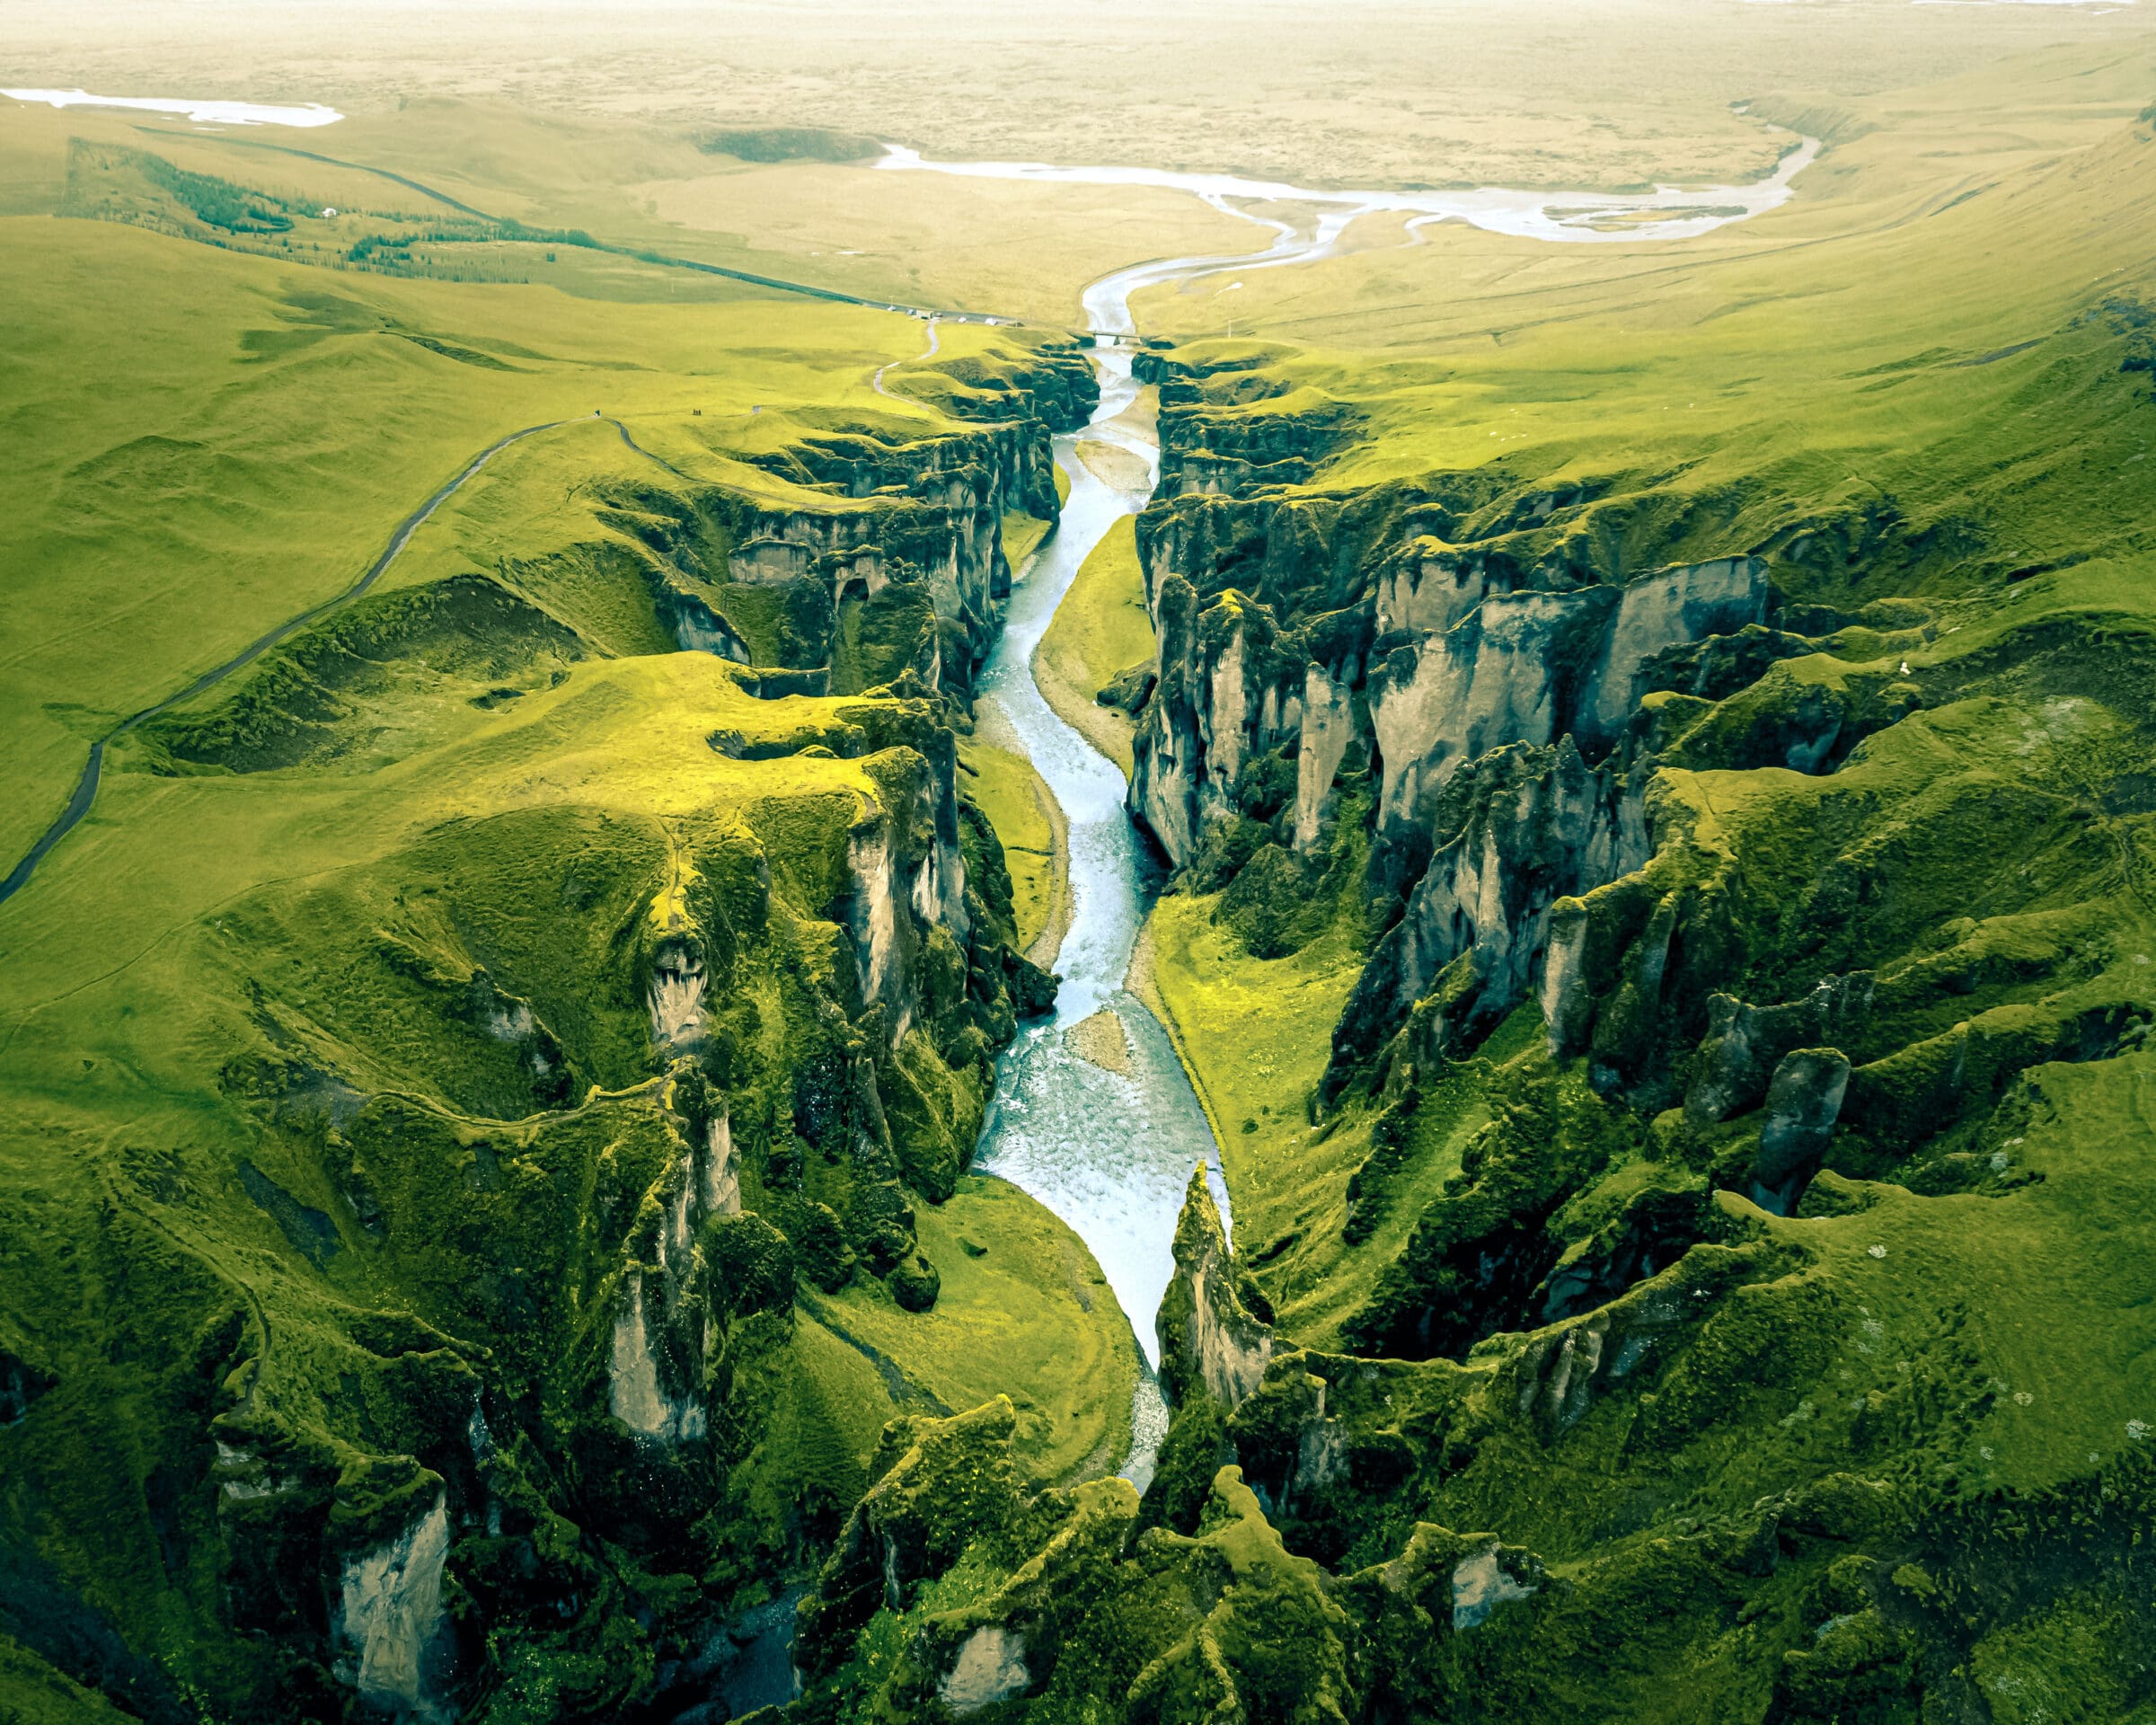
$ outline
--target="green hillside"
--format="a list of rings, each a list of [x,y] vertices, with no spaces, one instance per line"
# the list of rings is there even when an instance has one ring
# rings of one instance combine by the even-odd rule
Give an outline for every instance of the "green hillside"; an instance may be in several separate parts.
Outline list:
[[[413,39],[466,70],[454,87],[364,7],[291,61],[279,19],[229,49],[266,95],[349,108],[312,131],[0,102],[0,1721],[1214,1725],[2156,1722],[2156,39],[2121,10],[1566,3],[1536,11],[1214,8],[1169,21],[890,14],[537,17],[483,51],[455,8]],[[871,169],[882,144],[1377,183],[1688,184],[1757,172],[1799,132],[1823,146],[1780,208],[1674,240],[1628,215],[1577,245],[1365,211],[1325,257],[1259,269],[1234,260],[1317,219],[1314,197]],[[101,75],[200,74],[231,22],[70,22],[37,11],[23,78],[74,41]],[[1082,432],[1128,360],[1141,391],[1116,435],[1158,445],[1160,484],[1134,518],[1085,478],[1139,486],[1148,464]],[[1126,355],[1072,326],[1089,283],[1171,257],[1185,274],[1137,290]],[[1203,1113],[1228,1200],[1156,1177]],[[1157,1249],[1158,1312],[1118,1305]]]

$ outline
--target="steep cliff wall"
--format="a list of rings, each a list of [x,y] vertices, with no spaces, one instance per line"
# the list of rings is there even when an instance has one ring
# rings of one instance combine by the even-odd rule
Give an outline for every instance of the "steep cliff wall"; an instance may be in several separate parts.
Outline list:
[[[567,545],[519,564],[371,597],[295,635],[202,704],[143,739],[152,773],[304,796],[324,769],[369,811],[322,836],[296,876],[257,880],[174,932],[191,954],[160,1078],[198,1099],[185,1178],[116,1187],[129,1238],[188,1237],[200,1272],[156,1278],[157,1367],[118,1373],[158,1422],[113,1515],[161,1573],[154,1597],[181,1600],[233,1716],[459,1718],[493,1696],[543,1694],[589,1717],[634,1710],[679,1682],[673,1712],[703,1701],[695,1663],[737,1600],[782,1581],[859,1492],[853,1429],[891,1402],[867,1353],[856,1378],[795,1358],[835,1334],[797,1335],[796,1294],[891,1278],[873,1298],[914,1314],[939,1298],[915,1207],[950,1199],[976,1141],[998,1052],[1055,986],[1021,955],[1000,842],[959,787],[953,723],[999,606],[1003,512],[1056,507],[1038,420],[897,441],[831,433],[787,452],[792,488],[829,488],[831,509],[763,511],[744,494],[690,483],[582,491],[615,554]],[[86,1388],[75,1335],[26,1340],[4,1316],[0,1411],[12,1456],[64,1492],[97,1489],[103,1464],[47,1412]],[[810,668],[769,664],[753,647],[822,615],[827,632]],[[118,1632],[86,1615],[116,1650],[145,1631],[131,1604]],[[56,1548],[80,1570],[108,1562],[66,1536]],[[100,1283],[131,1246],[84,1254]]]
[[[1701,1234],[1701,1193],[1724,1190],[1774,1215],[1801,1214],[1821,1171],[1904,1177],[1922,1190],[1987,1190],[2017,1176],[1961,1147],[2048,1062],[2096,1062],[2136,1046],[2150,1011],[2143,971],[2103,930],[2135,915],[2087,789],[2078,817],[2049,800],[2036,759],[2121,723],[2123,693],[2147,675],[2063,621],[1987,629],[1979,600],[1951,610],[1894,596],[1848,610],[1828,602],[1858,565],[1944,581],[1946,528],[1910,529],[1887,510],[1763,527],[1754,546],[1679,562],[1662,548],[1705,551],[1697,522],[1736,516],[1737,500],[1697,500],[1671,515],[1636,475],[1548,482],[1492,468],[1357,490],[1253,485],[1239,495],[1164,497],[1141,518],[1138,536],[1160,646],[1154,694],[1141,713],[1129,805],[1190,891],[1255,967],[1331,933],[1362,948],[1321,1078],[1302,1099],[1315,1137],[1356,1145],[1332,1243],[1314,1248],[1306,1213],[1279,1225],[1285,1285],[1327,1310],[1321,1265],[1383,1251],[1339,1336],[1370,1353],[1463,1355],[1483,1339],[1615,1294]],[[1692,1172],[1604,1233],[1574,1215],[1583,1187],[1633,1156],[1649,1119],[1648,1149]],[[2088,692],[2021,718],[2009,716],[2037,680]],[[1248,1097],[1262,1095],[1228,1055],[1202,1054]],[[1543,1077],[1514,1069],[1532,1039],[1556,1062]],[[1985,806],[2010,844],[1984,838]],[[1478,1052],[1507,1022],[1500,1057]]]
[[[700,505],[726,524],[722,544],[694,544],[680,534],[651,526],[649,510],[622,516],[669,564],[667,606],[680,645],[749,663],[824,672],[824,692],[850,694],[911,674],[921,686],[962,694],[990,644],[1012,574],[1001,544],[1003,518],[1013,512],[1053,520],[1057,509],[1046,427],[1034,419],[919,436],[833,433],[811,437],[759,458],[762,465],[802,489],[826,491],[854,508],[772,508],[722,495],[704,498]]]
[[[1163,1387],[1176,1404],[1206,1395],[1232,1408],[1253,1392],[1262,1379],[1274,1346],[1270,1329],[1246,1311],[1236,1290],[1234,1265],[1202,1164],[1190,1180],[1173,1243],[1175,1271],[1155,1319]]]
[[[1159,644],[1156,688],[1140,718],[1130,807],[1176,865],[1213,888],[1226,884],[1257,851],[1286,855],[1268,867],[1313,886],[1340,843],[1330,830],[1341,786],[1358,787],[1370,845],[1365,889],[1383,934],[1341,1019],[1323,1094],[1330,1101],[1423,1003],[1417,1044],[1429,1057],[1470,1046],[1527,994],[1541,968],[1550,907],[1641,866],[1653,849],[1628,739],[1638,703],[1688,650],[1761,629],[1771,600],[1764,561],[1747,555],[1655,569],[1622,583],[1577,580],[1567,546],[1542,543],[1542,526],[1586,495],[1537,492],[1523,502],[1462,487],[1459,493],[1183,500],[1149,509],[1140,535]],[[1435,518],[1456,535],[1484,521],[1498,530],[1470,552],[1417,529]]]

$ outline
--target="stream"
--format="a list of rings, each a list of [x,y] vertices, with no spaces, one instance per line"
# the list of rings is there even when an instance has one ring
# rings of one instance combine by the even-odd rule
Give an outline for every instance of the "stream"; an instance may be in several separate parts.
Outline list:
[[[1123,773],[1048,707],[1031,675],[1031,655],[1086,558],[1118,521],[1144,509],[1152,489],[1119,490],[1097,476],[1076,454],[1088,436],[1119,444],[1145,459],[1149,475],[1157,474],[1157,448],[1116,418],[1137,399],[1128,347],[1096,349],[1102,398],[1087,429],[1055,438],[1055,456],[1071,487],[1056,528],[1012,592],[1003,636],[979,679],[979,700],[999,709],[1065,813],[1072,917],[1055,965],[1063,978],[1053,1018],[1029,1024],[999,1061],[996,1087],[975,1166],[1019,1185],[1067,1223],[1089,1246],[1135,1331],[1146,1364],[1135,1391],[1132,1454],[1124,1475],[1144,1489],[1168,1418],[1152,1368],[1159,1362],[1151,1321],[1171,1278],[1175,1223],[1193,1167],[1202,1160],[1224,1216],[1228,1200],[1210,1128],[1166,1031],[1124,984],[1138,934],[1160,883],[1160,870],[1126,812]],[[1119,1019],[1128,1050],[1128,1071],[1111,1071],[1077,1052],[1065,1032],[1103,1009]]]
[[[1026,1027],[998,1063],[996,1089],[973,1165],[1020,1186],[1068,1225],[1089,1246],[1135,1332],[1144,1364],[1134,1393],[1132,1447],[1122,1474],[1143,1490],[1151,1480],[1167,1423],[1153,1321],[1171,1276],[1174,1228],[1191,1170],[1202,1161],[1224,1225],[1231,1208],[1210,1127],[1167,1031],[1124,983],[1140,931],[1162,883],[1160,865],[1126,812],[1123,773],[1048,707],[1031,674],[1032,654],[1086,559],[1118,519],[1144,509],[1159,473],[1158,441],[1122,416],[1141,393],[1132,373],[1136,332],[1128,301],[1141,288],[1325,258],[1359,215],[1402,213],[1409,229],[1447,218],[1524,237],[1563,242],[1683,238],[1780,205],[1821,146],[1807,137],[1785,153],[1772,175],[1746,186],[1626,194],[1532,191],[1374,192],[1312,190],[1225,176],[1015,164],[943,164],[893,147],[878,168],[1071,183],[1147,185],[1189,191],[1215,208],[1272,231],[1265,250],[1142,262],[1097,280],[1082,296],[1102,394],[1086,428],[1054,438],[1056,462],[1071,484],[1058,526],[1012,591],[1003,635],[978,682],[979,703],[998,709],[1067,817],[1072,918],[1055,966],[1064,977],[1053,1017]],[[1074,1048],[1068,1031],[1104,1009],[1119,1020],[1128,1051],[1128,1072],[1109,1071]],[[1077,454],[1087,438],[1117,444],[1144,460],[1148,478],[1141,489],[1121,490],[1096,475]],[[1305,206],[1313,213],[1301,224],[1244,206]]]
[[[1618,193],[1482,187],[1445,190],[1351,190],[1144,168],[932,161],[891,146],[875,168],[1065,184],[1149,187],[1182,191],[1272,234],[1262,250],[1140,262],[1097,280],[1082,296],[1102,396],[1086,428],[1054,438],[1055,459],[1071,486],[1057,526],[1013,589],[1002,637],[979,679],[979,701],[998,710],[1065,812],[1072,917],[1056,963],[1063,978],[1053,1018],[1029,1024],[1003,1057],[974,1166],[1020,1186],[1063,1219],[1088,1244],[1135,1333],[1144,1363],[1134,1393],[1132,1448],[1123,1475],[1144,1488],[1167,1428],[1152,1319],[1171,1277],[1174,1226],[1192,1169],[1202,1162],[1224,1225],[1230,1205],[1211,1128],[1166,1030],[1124,985],[1141,928],[1162,882],[1157,861],[1126,814],[1123,774],[1050,710],[1033,678],[1030,658],[1085,560],[1118,520],[1144,509],[1159,473],[1157,441],[1124,413],[1138,400],[1130,296],[1142,288],[1330,256],[1352,222],[1367,214],[1400,215],[1409,243],[1427,223],[1454,220],[1514,236],[1570,243],[1681,239],[1752,217],[1789,201],[1793,179],[1819,155],[1818,138],[1792,137],[1772,173],[1745,185]],[[0,902],[22,888],[48,852],[90,810],[106,743],[220,681],[302,626],[367,590],[432,512],[500,449],[552,425],[515,431],[481,453],[401,525],[378,559],[344,592],[287,622],[172,695],[128,717],[96,742],[66,809],[0,884]],[[19,102],[180,114],[199,124],[321,127],[343,118],[331,107],[94,95],[77,90],[0,90]],[[1067,1032],[1103,1011],[1121,1023],[1127,1069],[1112,1071],[1076,1051]],[[1077,453],[1088,438],[1118,445],[1144,462],[1146,482],[1125,490],[1095,475]],[[835,291],[673,259],[667,261],[832,300],[877,304]],[[945,318],[997,322],[976,314],[942,314]]]

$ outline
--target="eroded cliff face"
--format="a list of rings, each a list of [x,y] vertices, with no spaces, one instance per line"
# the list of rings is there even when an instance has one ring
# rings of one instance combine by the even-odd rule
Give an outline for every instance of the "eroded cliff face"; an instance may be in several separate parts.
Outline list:
[[[1655,852],[1631,725],[1642,695],[1666,680],[1673,658],[1762,628],[1771,599],[1764,560],[1748,555],[1655,569],[1624,582],[1582,581],[1561,556],[1529,557],[1530,539],[1560,506],[1555,493],[1504,509],[1489,544],[1469,552],[1411,529],[1418,511],[1390,501],[1265,493],[1244,500],[1156,504],[1141,522],[1141,544],[1159,648],[1155,691],[1140,717],[1130,806],[1178,868],[1218,886],[1260,848],[1286,853],[1267,879],[1296,871],[1312,886],[1339,842],[1331,827],[1344,790],[1367,828],[1369,889],[1388,924],[1342,1016],[1322,1096],[1329,1102],[1414,1016],[1414,1048],[1427,1060],[1471,1047],[1529,993],[1542,970],[1551,907],[1641,867]]]
[[[1157,496],[1214,495],[1241,496],[1259,486],[1305,483],[1325,460],[1356,439],[1362,417],[1352,406],[1311,389],[1293,390],[1262,367],[1268,349],[1259,349],[1250,354],[1194,364],[1165,351],[1142,352],[1133,366],[1137,378],[1156,385],[1161,459]]]
[[[1657,557],[1696,518],[1738,514],[1739,498],[1694,500],[1668,541],[1652,485],[1618,475],[1543,485],[1497,465],[1353,491],[1251,480],[1212,494],[1162,495],[1139,519],[1138,542],[1159,647],[1153,693],[1140,714],[1129,803],[1188,891],[1217,895],[1212,917],[1263,961],[1345,924],[1366,951],[1307,1109],[1323,1132],[1368,1127],[1370,1152],[1348,1181],[1343,1245],[1368,1241],[1409,1167],[1437,1154],[1417,1113],[1435,1093],[1445,1120],[1482,1082],[1458,1075],[1496,1029],[1524,1012],[1579,1099],[1549,1090],[1533,1106],[1543,1138],[1505,1118],[1445,1151],[1461,1161],[1343,1333],[1369,1350],[1456,1353],[1592,1289],[1606,1296],[1702,1224],[1674,1196],[1589,1252],[1558,1213],[1658,1112],[1655,1145],[1770,1213],[1798,1213],[1816,1173],[1938,1158],[1919,1183],[1961,1190],[1982,1174],[1948,1146],[2043,1062],[2096,1060],[2134,1044],[2148,1013],[2139,972],[2096,932],[2120,902],[2096,857],[2094,815],[2060,818],[2014,761],[2116,723],[2117,692],[2053,701],[2042,721],[2008,716],[2035,677],[2095,691],[2091,642],[2054,624],[1958,653],[1933,607],[1894,596],[1847,611],[1790,592],[1837,597],[1865,562],[1941,571],[1970,549],[1966,536],[1898,526],[1891,511],[1780,522],[1725,556]],[[2073,906],[2047,899],[2055,849],[2088,857]],[[2023,850],[1994,860],[1976,836],[1986,795]],[[1256,417],[1282,395],[1238,373],[1239,412]],[[1985,913],[1963,916],[1955,870],[1985,880]]]
[[[999,537],[1006,510],[1056,511],[1044,426],[1029,415],[913,438],[826,434],[773,459],[831,508],[762,513],[740,495],[690,482],[595,495],[595,516],[616,535],[499,571],[535,597],[473,575],[356,605],[293,635],[198,713],[146,739],[159,772],[376,771],[423,792],[440,776],[474,788],[471,809],[395,800],[397,835],[300,881],[242,893],[198,929],[209,1066],[195,1075],[223,1161],[129,1197],[130,1211],[177,1203],[249,1276],[163,1278],[189,1340],[158,1393],[178,1465],[146,1458],[174,1588],[199,1607],[195,1634],[227,1662],[234,1716],[455,1718],[508,1694],[552,1718],[710,1703],[697,1650],[828,1541],[859,1489],[857,1457],[822,1427],[856,1414],[801,1390],[795,1296],[887,1277],[899,1311],[932,1307],[940,1282],[915,1234],[916,1206],[950,1198],[975,1148],[999,1051],[1056,986],[1019,952],[1009,875],[993,827],[959,791],[954,731],[1008,578]],[[0,1422],[13,1431],[57,1379],[4,1328]],[[999,1662],[975,1659],[958,1693],[993,1688]]]
[[[1355,1621],[1316,1564],[1285,1549],[1233,1465],[1209,1480],[1204,1526],[1187,1533],[1143,1524],[1136,1491],[1118,1478],[1029,1494],[1011,1465],[1012,1409],[1003,1401],[950,1420],[907,1420],[887,1428],[876,1485],[855,1511],[800,1613],[796,1654],[806,1693],[799,1706],[814,1716],[840,1704],[867,1703],[897,1716],[968,1717],[992,1706],[1044,1703],[1103,1717],[1239,1718],[1267,1708],[1339,1720],[1357,1694],[1349,1660],[1356,1645]],[[960,1606],[947,1603],[955,1588],[937,1587],[963,1560],[971,1580]],[[891,1651],[879,1658],[866,1632],[872,1621],[884,1626]]]
[[[434,1694],[446,1616],[442,1601],[442,1578],[451,1540],[444,1499],[439,1494],[408,1529],[378,1545],[354,1552],[343,1562],[337,1609],[337,1639],[352,1651],[344,1672],[359,1699],[368,1706],[395,1715],[432,1721],[451,1717]]]
[[[1190,1180],[1173,1243],[1175,1271],[1155,1319],[1163,1388],[1175,1404],[1206,1394],[1232,1408],[1254,1391],[1262,1379],[1275,1344],[1270,1329],[1246,1310],[1235,1288],[1233,1267],[1219,1216],[1202,1164]]]
[[[1527,995],[1550,945],[1551,907],[1645,863],[1652,851],[1643,811],[1614,773],[1588,767],[1568,733],[1553,746],[1515,741],[1479,756],[1449,778],[1415,836],[1427,835],[1431,857],[1398,920],[1376,944],[1342,1013],[1322,1092],[1330,1101],[1414,1013],[1412,1056],[1429,1063],[1471,1046]]]
[[[1456,623],[1418,639],[1412,628],[1386,628],[1380,606],[1380,641],[1409,635],[1372,669],[1368,691],[1372,728],[1383,769],[1378,808],[1379,827],[1427,826],[1431,801],[1462,764],[1513,743],[1548,744],[1568,736],[1586,759],[1599,760],[1610,754],[1631,716],[1648,663],[1669,650],[1763,622],[1768,597],[1764,561],[1745,556],[1657,571],[1621,588],[1598,586],[1560,592],[1489,592]]]
[[[780,1417],[772,1385],[791,1341],[795,1291],[899,1270],[921,1281],[915,1205],[948,1195],[977,1137],[994,1052],[1053,990],[1015,951],[1007,881],[984,822],[959,802],[940,707],[926,701],[840,705],[812,733],[853,743],[819,792],[781,791],[744,816],[660,824],[622,818],[524,821],[506,900],[485,889],[503,834],[460,831],[439,857],[446,919],[426,934],[377,882],[341,881],[304,925],[365,931],[370,913],[415,945],[459,928],[522,983],[535,1022],[558,1022],[564,1084],[520,1119],[485,1121],[458,1111],[457,1043],[415,1044],[431,998],[464,1015],[471,993],[386,971],[401,993],[378,998],[365,933],[304,1023],[285,996],[264,993],[260,1021],[290,1040],[234,1064],[226,1083],[262,1133],[257,1199],[323,1253],[358,1252],[415,1314],[333,1330],[341,1387],[316,1401],[312,1358],[237,1330],[216,1341],[224,1590],[238,1628],[264,1631],[368,1712],[453,1718],[510,1646],[550,1646],[617,1581],[562,1526],[591,1529],[705,1604],[668,1616],[667,1647],[706,1633],[731,1589],[775,1564],[831,1509],[780,1476],[741,1471]],[[571,972],[506,949],[499,929],[531,925],[537,952],[584,952]],[[319,1180],[349,1217],[344,1225],[289,1196]],[[402,1036],[401,1089],[367,1082]],[[706,1596],[697,1579],[717,1549],[736,1580]],[[457,1620],[440,1603],[454,1576]]]
[[[678,645],[769,671],[792,673],[773,692],[848,694],[911,678],[914,687],[963,694],[990,644],[1012,575],[1001,544],[1003,518],[1016,512],[1052,520],[1057,509],[1047,426],[1031,418],[906,438],[865,432],[814,435],[759,458],[759,464],[801,490],[831,494],[833,506],[775,508],[720,489],[692,493],[685,507],[657,493],[621,497],[612,519],[649,549],[660,615]]]

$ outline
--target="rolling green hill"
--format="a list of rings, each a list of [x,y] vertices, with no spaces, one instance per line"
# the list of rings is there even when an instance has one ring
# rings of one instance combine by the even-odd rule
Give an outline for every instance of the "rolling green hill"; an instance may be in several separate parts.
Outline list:
[[[651,1691],[664,1624],[756,1606],[860,1495],[879,1429],[894,1412],[1016,1397],[1038,1479],[1100,1473],[1127,1447],[1135,1349],[1082,1244],[1023,1194],[964,1175],[998,1048],[1047,986],[1024,960],[1000,842],[957,783],[952,733],[1006,567],[1000,533],[1056,506],[1039,412],[1067,415],[1070,362],[1044,337],[968,332],[927,372],[913,321],[794,297],[611,306],[549,288],[412,280],[206,242],[219,223],[273,241],[290,202],[231,198],[177,168],[139,182],[189,202],[191,223],[7,217],[9,857],[27,854],[102,739],[93,801],[1,907],[1,1603],[9,1716],[308,1716],[349,1693],[385,1707],[435,1706],[445,1660],[473,1705],[603,1709]],[[384,1619],[379,1575],[457,1546],[455,1618]],[[1016,412],[987,428],[869,388],[885,366],[941,402]]]

